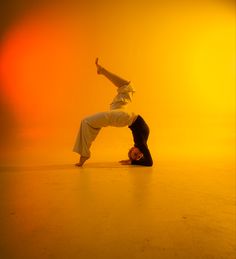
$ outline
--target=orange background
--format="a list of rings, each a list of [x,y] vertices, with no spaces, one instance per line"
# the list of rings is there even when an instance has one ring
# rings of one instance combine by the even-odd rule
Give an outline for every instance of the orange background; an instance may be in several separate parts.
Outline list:
[[[120,1],[116,3],[103,1],[93,1],[82,3],[51,1],[50,4],[21,4],[13,10],[8,6],[1,29],[0,62],[1,163],[74,163],[78,156],[71,151],[82,118],[87,115],[108,109],[116,89],[104,78],[96,74],[95,58],[99,56],[101,65],[131,81],[136,90],[133,106],[134,111],[142,115],[151,127],[149,145],[155,162],[192,161],[196,162],[203,160],[230,164],[234,163],[235,147],[235,15],[233,3],[227,2],[208,2],[192,4],[171,1],[164,4],[144,2]],[[92,148],[91,161],[116,161],[126,158],[127,151],[132,144],[132,133],[126,128],[107,128],[102,130]]]

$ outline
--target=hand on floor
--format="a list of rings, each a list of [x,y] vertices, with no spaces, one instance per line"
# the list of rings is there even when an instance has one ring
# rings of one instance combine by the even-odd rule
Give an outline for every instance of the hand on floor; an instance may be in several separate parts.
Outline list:
[[[131,160],[127,159],[129,160],[122,160],[118,162],[122,165],[131,165]]]

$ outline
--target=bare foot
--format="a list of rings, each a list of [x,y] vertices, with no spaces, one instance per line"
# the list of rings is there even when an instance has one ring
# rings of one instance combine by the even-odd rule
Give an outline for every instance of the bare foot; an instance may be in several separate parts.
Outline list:
[[[85,162],[85,161],[89,159],[89,157],[85,157],[81,156],[80,159],[79,163],[76,163],[75,166],[82,167]]]
[[[97,57],[95,63],[97,67],[97,72],[98,74],[102,74],[102,71],[105,69],[100,65],[98,63],[98,59]]]

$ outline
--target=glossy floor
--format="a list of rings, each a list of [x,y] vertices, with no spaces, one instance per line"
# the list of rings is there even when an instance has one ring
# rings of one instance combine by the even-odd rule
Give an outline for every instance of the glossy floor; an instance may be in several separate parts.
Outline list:
[[[225,164],[187,164],[180,162],[176,163],[160,163],[151,168],[121,166],[116,163],[88,163],[82,168],[77,168],[70,164],[66,164],[31,166],[9,166],[1,167],[0,180],[0,193],[1,197],[0,220],[1,230],[0,245],[0,258],[5,259],[14,259],[75,258],[88,259],[99,258],[103,259],[120,258],[124,259],[137,258],[185,259],[190,258],[235,258],[235,179],[233,167]]]

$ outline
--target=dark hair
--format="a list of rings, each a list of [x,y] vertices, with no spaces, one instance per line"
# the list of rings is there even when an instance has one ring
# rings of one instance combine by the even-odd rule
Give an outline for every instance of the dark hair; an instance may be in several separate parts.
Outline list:
[[[128,156],[131,161],[136,161],[141,159],[143,155],[143,154],[138,147],[133,146],[132,149],[131,147],[128,153]],[[134,148],[137,148],[142,155],[139,159],[132,159],[131,157],[131,153]]]
[[[133,151],[134,146],[130,148],[128,152],[128,156],[130,160],[132,160],[131,155],[132,149]]]

